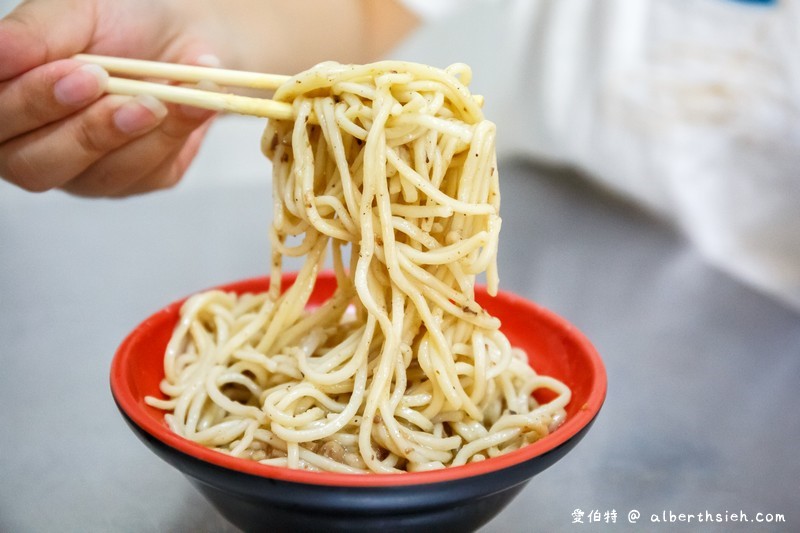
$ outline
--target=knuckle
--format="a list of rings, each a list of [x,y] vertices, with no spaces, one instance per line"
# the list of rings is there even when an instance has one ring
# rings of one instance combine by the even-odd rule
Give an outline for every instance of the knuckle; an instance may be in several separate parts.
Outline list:
[[[179,183],[182,177],[182,174],[174,163],[160,172],[150,176],[147,180],[147,188],[153,190],[161,190],[173,188]]]
[[[172,169],[158,181],[157,186],[160,189],[169,189],[175,187],[181,180],[182,174],[175,169]]]
[[[111,170],[107,168],[99,168],[91,167],[78,175],[68,183],[64,185],[63,189],[72,194],[85,197],[94,197],[111,196],[119,186],[116,182],[115,176]]]
[[[25,152],[21,150],[17,150],[8,154],[4,154],[2,158],[2,167],[0,171],[5,179],[30,192],[43,192],[50,189],[51,187],[44,178],[44,174],[30,158],[26,156]]]
[[[110,137],[103,134],[103,130],[91,121],[85,120],[77,120],[74,126],[73,133],[73,138],[81,150],[89,154],[101,154],[106,152],[109,148],[108,142]]]
[[[37,124],[47,124],[53,120],[53,111],[48,99],[40,98],[30,98],[25,104],[24,112],[30,121]],[[30,92],[33,94],[34,90]]]

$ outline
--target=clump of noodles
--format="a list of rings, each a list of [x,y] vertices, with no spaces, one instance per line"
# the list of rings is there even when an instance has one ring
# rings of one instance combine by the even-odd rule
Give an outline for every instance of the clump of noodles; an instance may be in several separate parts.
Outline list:
[[[474,299],[475,276],[485,271],[489,294],[497,293],[496,253],[501,221],[494,124],[484,119],[479,105],[467,89],[471,71],[463,64],[443,70],[404,62],[382,62],[363,66],[323,63],[293,78],[276,92],[275,99],[293,103],[296,117],[290,121],[271,120],[263,136],[263,150],[273,163],[274,220],[271,227],[272,265],[269,292],[259,294],[202,293],[187,299],[165,356],[165,378],[160,387],[169,400],[148,398],[148,403],[171,412],[165,417],[174,432],[220,451],[274,465],[339,472],[378,472],[418,471],[465,464],[515,450],[546,435],[563,421],[571,392],[562,382],[535,373],[523,352],[513,349],[493,318]],[[322,306],[310,311],[305,308],[328,252],[331,256],[338,289]],[[282,257],[306,257],[292,287],[281,287]],[[554,390],[554,399],[540,406],[531,395],[538,389]]]

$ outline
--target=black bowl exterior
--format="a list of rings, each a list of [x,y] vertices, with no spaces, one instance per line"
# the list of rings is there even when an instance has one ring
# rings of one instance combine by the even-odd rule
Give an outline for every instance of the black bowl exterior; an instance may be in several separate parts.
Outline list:
[[[386,511],[366,513],[360,506],[361,500],[358,494],[349,494],[347,507],[333,512],[309,508],[303,504],[293,507],[277,506],[256,497],[248,499],[222,491],[197,480],[191,480],[198,489],[229,522],[248,533],[350,532],[357,533],[379,532],[383,533],[434,532],[441,533],[450,531],[465,532],[474,531],[495,517],[524,487],[525,483],[485,497],[465,505],[429,508],[423,510],[402,508],[402,503],[391,504],[395,495],[389,493],[380,498],[386,502]],[[393,491],[385,488],[372,488],[373,491]],[[273,490],[282,490],[278,486]]]
[[[593,423],[588,424],[568,441],[544,454],[507,468],[482,475],[435,483],[386,487],[341,487],[291,482],[248,474],[205,462],[172,448],[138,427],[122,410],[125,421],[141,440],[161,458],[184,473],[225,518],[245,532],[263,532],[343,531],[350,532],[418,532],[473,531],[487,523],[509,504],[533,476],[555,463],[579,442]]]

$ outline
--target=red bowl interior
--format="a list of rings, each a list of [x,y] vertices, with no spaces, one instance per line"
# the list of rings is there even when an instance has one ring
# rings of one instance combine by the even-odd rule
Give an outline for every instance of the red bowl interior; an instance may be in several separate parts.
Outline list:
[[[163,361],[164,351],[177,321],[182,300],[171,304],[151,316],[134,329],[118,349],[111,366],[111,390],[119,408],[140,428],[162,442],[184,453],[220,466],[263,477],[320,485],[357,486],[391,486],[448,481],[474,476],[509,467],[534,458],[556,448],[574,436],[596,416],[604,400],[606,392],[606,373],[600,357],[589,341],[574,327],[562,318],[541,307],[513,294],[501,292],[493,299],[480,287],[476,292],[477,301],[502,322],[501,328],[513,346],[524,349],[537,372],[560,379],[572,389],[572,399],[567,408],[567,420],[557,431],[522,449],[489,460],[434,471],[407,473],[399,475],[360,475],[312,472],[265,465],[253,461],[232,457],[187,440],[170,431],[164,421],[164,412],[144,403],[145,396],[163,397],[158,385],[164,376]],[[332,294],[335,288],[335,279],[331,273],[324,273],[319,279],[310,300],[310,306],[319,305]],[[268,278],[254,278],[224,285],[217,288],[238,293],[265,291],[268,285]],[[285,274],[284,287],[294,282],[295,274]]]

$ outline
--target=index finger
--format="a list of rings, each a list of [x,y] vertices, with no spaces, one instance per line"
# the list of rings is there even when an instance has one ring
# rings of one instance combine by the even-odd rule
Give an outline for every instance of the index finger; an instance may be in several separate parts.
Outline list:
[[[16,79],[0,84],[0,144],[16,136],[33,130],[61,119],[96,100],[102,95],[108,76],[103,69],[94,65],[82,64],[73,60],[63,60],[43,65],[23,74]]]

